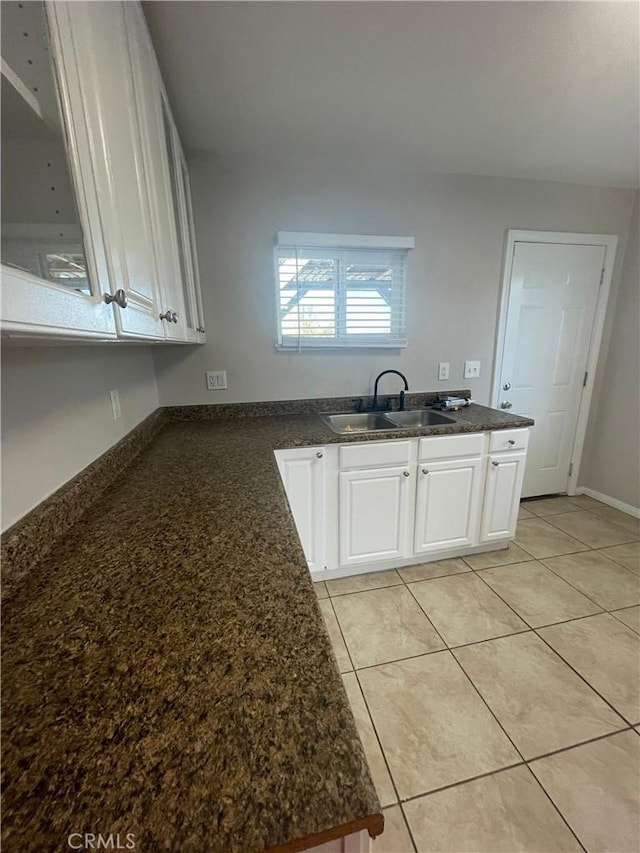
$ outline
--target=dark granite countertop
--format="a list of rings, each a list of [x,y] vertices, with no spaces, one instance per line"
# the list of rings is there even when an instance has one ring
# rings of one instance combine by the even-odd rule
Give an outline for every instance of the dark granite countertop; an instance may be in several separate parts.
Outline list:
[[[138,851],[259,851],[267,848],[296,850],[320,841],[332,829],[342,834],[366,827],[375,835],[381,830],[381,812],[271,451],[278,447],[527,426],[531,421],[477,406],[452,414],[457,425],[345,437],[337,436],[314,414],[166,423],[140,456],[36,567],[18,579],[4,603],[3,630],[4,851],[65,850],[69,833],[134,833]]]

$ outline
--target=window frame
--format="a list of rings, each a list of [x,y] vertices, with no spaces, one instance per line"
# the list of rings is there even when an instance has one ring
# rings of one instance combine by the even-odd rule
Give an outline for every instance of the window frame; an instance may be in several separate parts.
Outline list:
[[[274,271],[277,331],[276,350],[291,352],[326,350],[378,349],[387,348],[399,349],[407,346],[406,325],[406,263],[408,252],[416,246],[414,237],[294,232],[277,232],[274,249]],[[283,330],[280,275],[280,255],[283,250],[292,253],[318,254],[318,258],[334,260],[336,267],[336,276],[330,287],[334,294],[333,324],[335,331],[333,336],[286,334]],[[369,250],[372,258],[387,256],[388,263],[394,270],[392,281],[392,298],[390,304],[390,331],[385,333],[367,333],[359,334],[347,331],[348,313],[347,305],[349,282],[346,273],[339,268],[345,264],[349,255],[363,264]]]

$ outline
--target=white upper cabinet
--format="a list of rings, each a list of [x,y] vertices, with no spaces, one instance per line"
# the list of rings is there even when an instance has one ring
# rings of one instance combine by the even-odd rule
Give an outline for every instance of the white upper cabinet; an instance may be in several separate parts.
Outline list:
[[[147,182],[147,165],[144,161],[123,4],[110,2],[55,3],[56,16],[60,19],[67,18],[68,28],[64,33],[63,51],[73,46],[81,70],[80,91],[88,125],[93,129],[93,162],[106,246],[113,276],[112,289],[126,291],[126,307],[114,302],[118,335],[157,338],[163,336],[157,268],[151,226],[151,214]]]
[[[13,37],[4,38],[6,19],[3,13],[3,170],[12,169],[18,177],[3,194],[3,210],[10,213],[8,239],[3,218],[3,289],[2,332],[55,337],[198,342],[204,340],[193,238],[191,211],[179,139],[165,101],[163,84],[140,4],[133,2],[2,3],[12,8]],[[15,154],[15,163],[4,162],[5,126],[17,143],[13,147],[17,152],[35,122],[18,115],[17,109],[5,115],[5,90],[16,77],[12,90],[29,93],[28,70],[33,59],[25,50],[23,9],[33,18],[37,9],[41,20],[38,42],[44,46],[41,67],[54,63],[62,107],[58,109],[55,82],[47,90],[49,114],[57,110],[59,133],[57,156],[46,154],[41,143],[34,153],[41,173],[43,156],[60,173],[68,157],[70,167],[64,203],[43,205],[41,196],[51,202],[57,179],[38,183],[39,194],[32,206],[45,221],[31,224],[21,188],[25,173],[33,174],[33,167]],[[18,68],[13,74],[9,69],[6,53]],[[21,78],[21,56],[27,71]]]
[[[110,277],[104,243],[91,154],[90,130],[81,112],[80,76],[72,49],[62,50],[61,41],[68,38],[68,27],[57,19],[66,17],[64,3],[50,9],[52,27],[48,27],[44,3],[2,2],[2,122],[2,331],[4,335],[106,339],[116,338],[114,311],[104,300],[104,292],[110,293]]]

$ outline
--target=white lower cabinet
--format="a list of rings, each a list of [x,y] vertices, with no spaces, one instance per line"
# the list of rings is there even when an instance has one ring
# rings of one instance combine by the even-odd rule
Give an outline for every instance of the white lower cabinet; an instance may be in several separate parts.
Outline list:
[[[323,447],[306,447],[276,451],[276,459],[310,571],[317,571],[325,568],[325,545],[326,541],[325,520],[326,515],[325,486],[325,456]]]
[[[387,568],[499,548],[515,537],[529,429],[506,431],[365,442],[277,451],[275,455],[309,566],[316,580],[324,568],[337,577],[376,568]]]
[[[409,509],[412,492],[411,471],[405,465],[387,468],[345,471],[339,473],[339,558],[341,567],[409,556],[410,551]]]
[[[477,544],[482,492],[482,479],[483,461],[481,457],[465,460],[454,460],[420,463],[418,467],[414,545],[415,554],[437,552],[450,548],[458,548]]]
[[[492,454],[488,459],[480,538],[482,542],[487,542],[513,538],[516,532],[519,504],[525,467],[526,452]]]

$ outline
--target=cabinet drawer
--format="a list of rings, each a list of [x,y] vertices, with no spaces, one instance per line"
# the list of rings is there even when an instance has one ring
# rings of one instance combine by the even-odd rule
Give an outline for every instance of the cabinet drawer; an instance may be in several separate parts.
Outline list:
[[[490,434],[490,452],[522,450],[527,448],[529,437],[529,429],[521,429],[503,430],[495,431]]]
[[[408,463],[410,456],[411,441],[394,440],[396,441],[344,445],[340,447],[340,469],[344,470],[353,468],[376,467],[391,465],[399,465]]]
[[[455,458],[482,454],[484,449],[485,433],[473,433],[471,434],[430,437],[420,439],[419,452],[419,461],[446,458]]]

